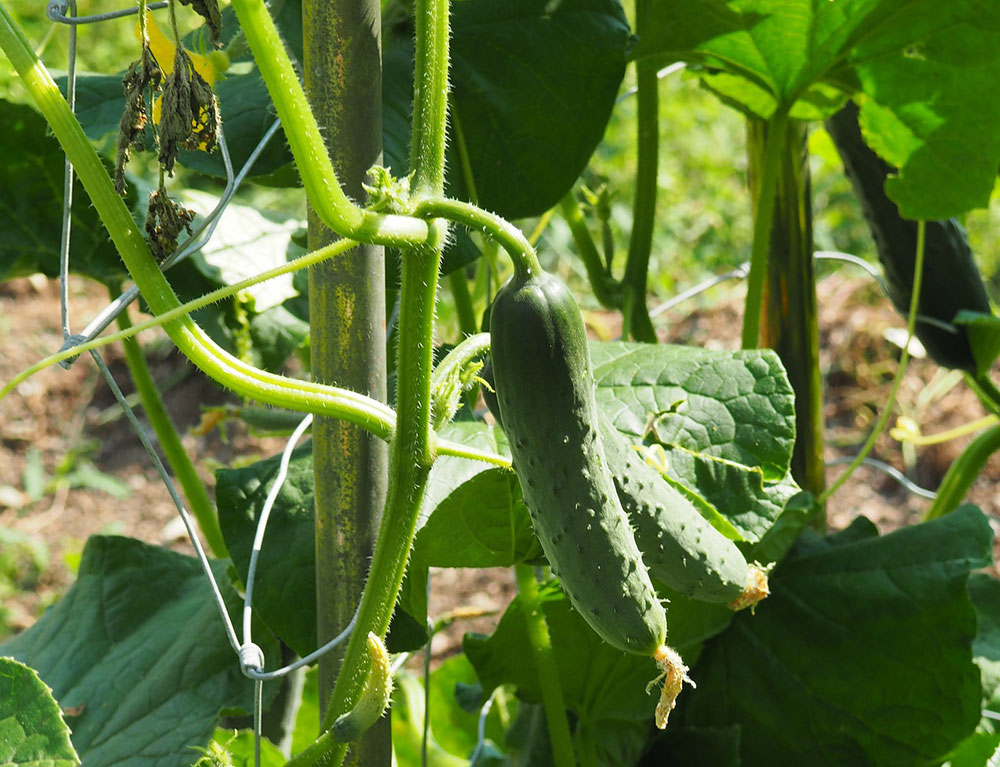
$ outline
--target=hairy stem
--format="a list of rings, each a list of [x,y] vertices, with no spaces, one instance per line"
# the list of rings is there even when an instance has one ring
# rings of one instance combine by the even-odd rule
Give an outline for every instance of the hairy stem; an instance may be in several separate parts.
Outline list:
[[[462,224],[472,229],[480,231],[497,241],[510,254],[516,274],[523,277],[539,273],[541,269],[535,250],[522,231],[499,216],[481,209],[469,203],[438,197],[419,200],[415,210],[416,214],[425,217],[442,217]]]
[[[411,131],[411,147],[410,166],[412,178],[411,187],[415,197],[440,196],[443,192],[448,98],[449,22],[449,0],[417,0],[414,4],[415,36],[414,104]]]

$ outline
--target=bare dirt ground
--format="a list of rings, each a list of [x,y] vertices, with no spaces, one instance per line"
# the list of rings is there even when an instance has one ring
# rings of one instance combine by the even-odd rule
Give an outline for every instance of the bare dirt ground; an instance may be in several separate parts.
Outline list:
[[[49,561],[39,572],[24,567],[25,578],[7,593],[0,592],[0,615],[14,632],[27,627],[72,581],[73,566],[88,535],[113,532],[188,551],[191,547],[181,536],[172,504],[143,451],[92,364],[80,359],[68,371],[53,367],[28,380],[0,404],[0,562],[13,534],[40,544]],[[819,284],[821,340],[826,388],[827,461],[853,455],[866,436],[888,394],[899,350],[885,339],[885,331],[904,324],[867,281],[850,279],[837,273]],[[225,440],[218,430],[196,433],[203,408],[236,400],[197,372],[161,338],[149,333],[144,338],[154,376],[166,389],[165,399],[191,455],[210,484],[213,468],[271,455],[284,445],[280,439],[256,439],[237,426],[228,428]],[[0,382],[6,380],[60,346],[58,291],[55,282],[29,277],[0,285]],[[862,513],[885,531],[919,520],[930,501],[912,495],[886,474],[863,467],[829,502],[830,526],[838,530]],[[975,396],[962,384],[939,386],[945,373],[930,361],[917,359],[911,365],[900,395],[900,411],[916,419],[926,435],[955,427],[985,415]],[[738,348],[741,298],[735,293],[694,311],[689,304],[665,315],[665,339],[717,348]],[[514,592],[509,571],[446,570],[433,573],[431,614],[439,615],[458,606],[502,610]],[[935,489],[951,461],[971,438],[905,451],[887,434],[880,439],[874,457],[896,466],[922,487]],[[1000,508],[1000,458],[993,457],[967,499],[994,515]],[[74,326],[81,327],[104,304],[104,294],[91,283],[73,282]],[[438,658],[455,650],[464,630],[489,631],[496,618],[485,618],[455,626],[435,639],[433,655]],[[127,374],[120,350],[112,346],[105,356],[127,393]],[[95,487],[94,475],[110,477],[120,484],[120,498]],[[828,475],[831,480],[843,469],[833,466]],[[929,385],[940,389],[933,397]]]

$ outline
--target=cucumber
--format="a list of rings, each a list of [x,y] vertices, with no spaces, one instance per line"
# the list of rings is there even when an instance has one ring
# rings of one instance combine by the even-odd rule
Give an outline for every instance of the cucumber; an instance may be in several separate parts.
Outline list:
[[[635,530],[635,537],[651,576],[683,595],[707,602],[725,602],[736,610],[751,605],[767,595],[766,576],[760,568],[748,564],[739,548],[703,517],[689,499],[665,480],[658,471],[647,463],[602,413],[599,418],[599,427],[609,469],[612,474],[617,494]]]
[[[523,495],[545,555],[575,609],[604,641],[623,651],[656,657],[665,643],[666,615],[650,581],[627,517],[617,497],[599,432],[593,375],[583,320],[572,294],[559,279],[544,272],[515,277],[498,292],[491,311],[492,363],[499,408]]]
[[[753,605],[768,595],[766,571],[754,564],[748,564],[737,546],[718,531],[681,492],[672,486],[631,447],[603,413],[598,413],[598,425],[608,469],[611,473],[617,496],[632,525],[636,542],[650,575],[681,594],[703,601],[728,603],[734,611]],[[504,427],[495,393],[484,386],[482,392],[486,404],[500,425]],[[493,385],[492,356],[481,370],[481,376],[489,385]]]
[[[930,356],[943,367],[974,371],[976,364],[964,327],[948,328],[959,311],[964,310],[989,314],[992,310],[983,282],[964,231],[956,219],[926,222],[923,286],[919,302],[916,334]],[[908,312],[912,290],[917,228],[916,222],[902,219],[896,206],[887,196],[884,189],[886,178],[894,171],[865,144],[858,122],[858,107],[850,102],[825,123],[841,157],[846,171],[873,235],[879,259],[883,267],[892,303],[902,315]]]
[[[368,729],[378,721],[389,707],[393,685],[390,657],[381,639],[370,631],[366,639],[370,663],[369,675],[357,703],[353,708],[336,719],[331,729],[333,739],[337,742],[344,743],[356,740]]]

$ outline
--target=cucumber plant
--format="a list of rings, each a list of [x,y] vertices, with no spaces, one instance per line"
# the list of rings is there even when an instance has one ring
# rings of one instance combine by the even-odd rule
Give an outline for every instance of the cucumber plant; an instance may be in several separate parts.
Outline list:
[[[992,641],[988,583],[969,601],[968,572],[990,562],[990,532],[981,512],[967,508],[883,538],[862,521],[825,541],[807,529],[818,508],[788,477],[796,429],[793,391],[775,355],[755,348],[776,210],[785,210],[782,148],[804,120],[828,116],[849,97],[859,100],[873,146],[900,170],[886,190],[911,218],[945,217],[982,198],[984,183],[978,164],[973,193],[962,192],[890,145],[902,122],[919,141],[947,154],[963,135],[943,102],[942,139],[898,105],[920,100],[906,66],[930,67],[954,87],[962,121],[989,102],[975,87],[995,52],[962,34],[980,13],[992,30],[1000,21],[983,3],[941,4],[877,0],[850,6],[794,0],[736,3],[637,2],[635,41],[617,0],[422,1],[387,5],[387,156],[351,160],[373,168],[366,203],[324,141],[343,126],[312,107],[298,78],[296,22],[259,0],[235,0],[211,26],[226,37],[233,76],[217,83],[221,119],[255,91],[242,70],[253,67],[281,121],[296,174],[268,172],[269,184],[294,174],[307,192],[315,232],[327,227],[339,240],[310,239],[308,256],[182,305],[150,246],[167,251],[187,216],[161,202],[147,243],[86,133],[5,7],[0,6],[0,44],[70,161],[154,318],[182,353],[221,385],[263,405],[335,419],[389,445],[387,467],[361,462],[387,485],[363,591],[331,609],[330,538],[313,528],[328,523],[331,430],[291,459],[289,489],[275,499],[262,491],[279,470],[275,461],[219,473],[216,502],[227,558],[209,566],[233,603],[250,570],[247,526],[275,502],[282,542],[254,603],[271,632],[301,654],[331,634],[331,623],[357,613],[347,649],[320,682],[312,731],[298,733],[290,766],[386,760],[388,728],[374,726],[391,700],[390,651],[413,651],[427,642],[429,567],[514,566],[519,592],[489,638],[467,636],[463,657],[425,679],[439,693],[417,727],[412,683],[404,683],[392,706],[425,754],[449,763],[637,764],[641,761],[700,764],[840,763],[837,754],[874,764],[956,764],[959,749],[1000,745],[1000,737],[979,720],[984,687],[973,657]],[[147,759],[123,719],[170,739],[172,763],[184,764],[189,744],[204,746],[221,710],[252,706],[235,664],[219,671],[229,649],[205,627],[195,562],[120,539],[96,538],[87,546],[77,586],[36,625],[2,649],[37,666],[73,722],[74,744],[89,766]],[[743,352],[710,352],[649,344],[590,346],[577,302],[530,237],[511,221],[562,207],[605,298],[623,311],[632,338],[656,340],[645,303],[659,152],[656,70],[670,59],[682,59],[710,89],[767,125],[758,178]],[[268,372],[221,348],[192,316],[193,305],[225,297],[278,272],[356,259],[359,246],[372,258],[382,246],[398,251],[398,280],[387,287],[396,386],[391,405],[369,379],[333,386],[324,360],[304,379]],[[634,228],[623,282],[610,280],[612,242],[601,265],[571,191],[606,125],[630,55],[637,65],[640,135]],[[486,424],[460,402],[479,379],[487,338],[473,335],[435,366],[439,280],[460,242],[487,257],[452,257],[484,286],[497,283],[496,248],[505,250],[514,274],[491,303],[489,342],[500,425]],[[216,126],[211,97],[199,83],[194,110],[174,125],[164,164],[209,166],[174,150],[199,147]],[[307,17],[306,79],[312,92],[350,50],[323,59],[326,27]],[[668,483],[633,450],[651,422],[675,474]],[[350,27],[379,58],[375,3],[355,5],[367,13]],[[137,150],[146,97],[138,88],[122,157]],[[110,698],[116,673],[136,686],[123,715],[113,717]],[[71,637],[106,665],[66,664],[67,648],[51,636]],[[192,674],[198,703],[179,726],[154,717],[180,708]],[[321,296],[310,294],[316,338],[336,336]],[[889,614],[902,626],[899,644],[887,658],[876,645]],[[148,571],[177,585],[155,617]],[[777,562],[767,600],[734,616],[766,591],[752,562]],[[180,614],[198,630],[169,644],[165,622]],[[169,665],[179,693],[160,705],[169,690],[145,666]],[[999,149],[984,137],[981,151],[991,187]],[[793,689],[812,691],[801,712],[783,710]],[[471,716],[440,702],[457,687]],[[475,327],[479,306],[465,295],[463,325]],[[313,271],[311,291],[329,289],[326,272]],[[137,79],[156,88],[148,57]],[[448,278],[459,301],[468,274]],[[276,643],[259,639],[261,657],[274,658]],[[915,266],[911,308],[919,295],[921,269]],[[545,132],[553,101],[563,117]],[[509,67],[486,53],[507,52]]]

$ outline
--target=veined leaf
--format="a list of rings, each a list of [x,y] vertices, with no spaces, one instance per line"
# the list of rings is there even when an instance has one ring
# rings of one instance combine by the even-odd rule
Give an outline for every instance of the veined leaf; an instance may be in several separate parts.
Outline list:
[[[1000,32],[1000,9],[989,0],[837,0],[706,0],[695,8],[683,0],[661,0],[651,5],[635,55],[666,61],[685,61],[704,68],[705,81],[729,103],[768,119],[778,108],[807,119],[830,115],[839,102],[828,94],[817,100],[816,86],[834,87],[858,100],[866,141],[899,173],[886,187],[906,219],[944,219],[988,204],[1000,155],[1000,105],[991,93],[1000,67],[1000,48],[994,44]]]

